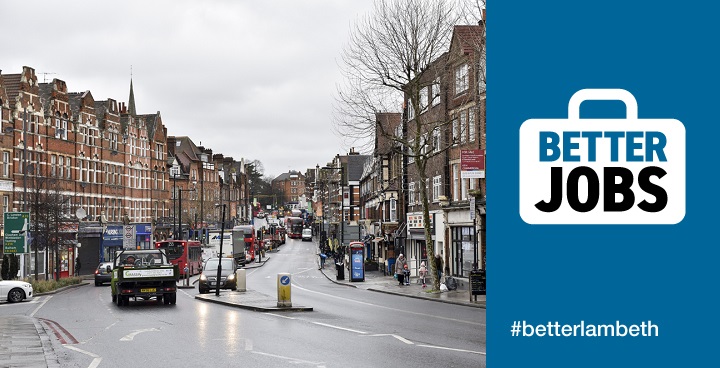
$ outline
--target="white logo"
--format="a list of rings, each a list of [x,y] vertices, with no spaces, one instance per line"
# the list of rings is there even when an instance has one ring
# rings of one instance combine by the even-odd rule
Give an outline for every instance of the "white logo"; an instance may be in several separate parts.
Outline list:
[[[685,127],[680,121],[669,119],[638,119],[637,102],[631,93],[621,89],[584,89],[575,93],[570,99],[567,119],[531,119],[524,122],[520,129],[520,185],[519,201],[521,218],[528,224],[677,224],[685,217]],[[626,119],[580,119],[580,103],[589,100],[619,100],[625,103],[627,112]]]

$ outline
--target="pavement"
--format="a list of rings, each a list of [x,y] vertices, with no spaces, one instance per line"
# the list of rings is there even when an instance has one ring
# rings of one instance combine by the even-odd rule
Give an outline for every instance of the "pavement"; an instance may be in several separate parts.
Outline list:
[[[40,319],[26,316],[10,315],[12,316],[0,316],[0,367],[60,367],[50,336],[54,333],[53,326],[49,326]],[[393,276],[380,271],[367,271],[363,281],[350,281],[348,269],[344,269],[342,279],[338,278],[337,266],[331,262],[326,262],[325,267],[320,270],[329,280],[337,284],[356,288],[437,302],[456,304],[479,308],[486,308],[486,295],[469,296],[467,279],[457,278],[458,284],[457,290],[444,292],[432,291],[429,286],[424,289],[415,276],[411,277],[410,285],[399,285]],[[243,291],[222,290],[219,297],[213,293],[196,295],[194,299],[262,312],[295,311],[313,311],[312,307],[298,305],[278,306],[278,296],[271,296],[249,289]],[[273,257],[268,255],[260,262],[254,262],[245,266],[246,269],[261,267]],[[195,288],[194,282],[182,280],[177,283],[180,289]],[[90,283],[83,283],[72,287],[84,286]],[[34,296],[38,297],[50,293],[41,293]],[[88,281],[93,279],[91,275],[86,277]],[[64,290],[60,289],[52,293]]]

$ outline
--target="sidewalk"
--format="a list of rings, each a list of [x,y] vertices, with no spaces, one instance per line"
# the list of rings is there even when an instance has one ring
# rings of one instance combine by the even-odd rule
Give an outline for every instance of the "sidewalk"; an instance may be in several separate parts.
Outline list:
[[[384,274],[382,270],[376,271],[366,271],[364,281],[350,281],[349,273],[347,268],[344,269],[344,280],[338,280],[336,265],[332,262],[326,262],[324,267],[321,271],[329,280],[337,284],[369,290],[402,296],[468,306],[480,308],[486,308],[486,295],[477,295],[472,297],[472,302],[469,293],[469,285],[466,279],[455,279],[459,282],[456,290],[444,292],[431,291],[430,278],[426,279],[428,283],[426,288],[422,288],[422,284],[418,283],[418,277],[410,277],[410,285],[406,285],[400,286],[398,282],[392,274]]]

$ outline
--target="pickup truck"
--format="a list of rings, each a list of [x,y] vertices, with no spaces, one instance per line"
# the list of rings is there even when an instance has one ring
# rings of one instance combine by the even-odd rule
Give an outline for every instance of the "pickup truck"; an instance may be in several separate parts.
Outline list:
[[[154,297],[158,303],[171,304],[176,304],[177,282],[180,276],[178,265],[170,264],[166,255],[162,250],[156,249],[146,250],[125,250],[116,252],[113,263],[111,286],[112,301],[119,306],[128,306],[130,299],[141,299],[148,300]]]

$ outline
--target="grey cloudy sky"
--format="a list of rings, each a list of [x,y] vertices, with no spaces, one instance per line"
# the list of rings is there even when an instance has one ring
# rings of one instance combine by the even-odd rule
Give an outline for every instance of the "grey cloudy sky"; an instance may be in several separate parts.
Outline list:
[[[90,91],[96,100],[111,98],[121,102],[128,101],[131,66],[137,112],[143,114],[160,112],[169,135],[188,136],[196,143],[235,159],[259,160],[264,164],[265,175],[276,176],[289,170],[303,170],[325,163],[337,154],[346,154],[350,148],[331,129],[332,105],[337,83],[342,81],[338,66],[339,57],[353,23],[372,10],[372,0],[216,0],[206,1],[175,0],[113,1],[85,0],[51,1],[18,0],[0,2],[0,33],[5,36],[4,49],[0,54],[0,68],[3,74],[21,73],[23,66],[33,67],[40,81],[57,78],[66,82],[71,92]]]

